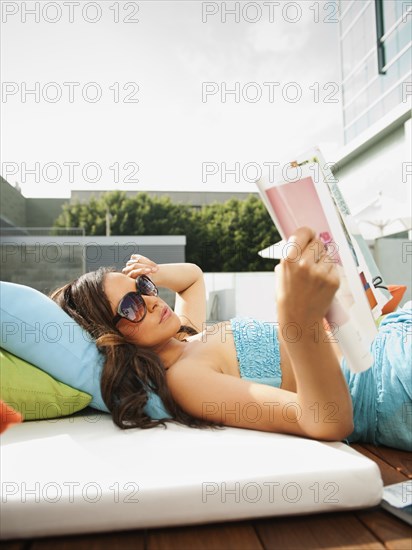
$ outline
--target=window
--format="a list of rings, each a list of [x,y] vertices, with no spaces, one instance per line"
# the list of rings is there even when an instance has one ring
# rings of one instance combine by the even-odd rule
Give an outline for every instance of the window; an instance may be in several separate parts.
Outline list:
[[[406,51],[410,50],[412,43],[412,32],[409,18],[412,18],[412,3],[380,0],[375,0],[377,43],[378,67],[379,74],[385,75],[389,67]]]
[[[382,39],[384,35],[383,7],[383,0],[375,0],[376,23],[377,39],[378,68],[379,74],[385,74],[384,68],[386,64],[386,60],[384,42]]]

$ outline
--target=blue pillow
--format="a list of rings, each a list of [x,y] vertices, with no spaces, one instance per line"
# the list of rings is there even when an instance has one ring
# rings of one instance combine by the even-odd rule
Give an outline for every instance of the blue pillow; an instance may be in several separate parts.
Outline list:
[[[38,291],[27,286],[6,282],[0,282],[1,343],[1,347],[39,368],[61,382],[92,395],[90,406],[102,411],[109,412],[101,396],[100,379],[105,357],[99,351],[88,333],[84,330],[50,298]],[[159,396],[151,392],[144,411],[151,419],[170,418]]]

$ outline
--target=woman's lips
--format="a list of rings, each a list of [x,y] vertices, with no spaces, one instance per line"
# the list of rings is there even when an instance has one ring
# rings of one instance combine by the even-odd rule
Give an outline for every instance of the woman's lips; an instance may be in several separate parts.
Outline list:
[[[161,317],[160,322],[161,323],[165,320],[171,315],[171,311],[168,306],[165,306],[163,309]]]

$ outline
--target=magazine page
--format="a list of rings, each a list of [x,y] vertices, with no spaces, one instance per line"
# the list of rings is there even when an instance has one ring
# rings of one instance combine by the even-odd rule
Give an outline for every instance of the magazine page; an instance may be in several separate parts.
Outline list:
[[[352,216],[345,200],[337,184],[337,181],[325,161],[318,147],[314,149],[320,172],[323,174],[323,179],[328,186],[339,217],[347,238],[352,248],[353,246],[355,260],[357,264],[359,274],[363,283],[371,310],[376,320],[381,316],[383,307],[391,300],[392,296],[385,286],[385,282],[381,272],[376,264],[368,246],[361,234],[358,225]],[[375,286],[374,282],[379,281],[379,286]]]
[[[339,215],[329,189],[323,178],[323,173],[320,178],[313,177],[319,171],[312,160],[300,166],[295,163],[289,163],[287,170],[279,169],[272,182],[267,174],[257,182],[262,199],[283,239],[288,239],[297,227],[305,225],[313,228],[322,242],[327,246],[332,260],[338,267],[341,283],[327,317],[336,341],[338,342],[350,368],[357,373],[371,367],[372,357],[369,350],[377,331],[367,296],[369,289],[364,286],[357,268],[357,258],[360,251],[355,250]]]
[[[351,215],[349,208],[342,194],[335,177],[329,168],[333,163],[327,163],[318,147],[314,147],[297,157],[293,163],[287,163],[298,167],[307,166],[313,177],[314,181],[318,181],[322,179],[328,188],[347,240],[350,247],[353,252],[359,275],[365,290],[374,319],[378,319],[381,316],[383,307],[390,301],[392,297],[386,286],[383,276],[376,264],[367,244],[362,236],[357,223]]]

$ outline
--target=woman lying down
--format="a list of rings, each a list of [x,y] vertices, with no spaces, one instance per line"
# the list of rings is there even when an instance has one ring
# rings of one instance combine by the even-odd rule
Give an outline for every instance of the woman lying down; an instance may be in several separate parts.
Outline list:
[[[207,327],[205,289],[202,270],[193,264],[156,264],[145,256],[133,255],[121,273],[104,268],[86,274],[55,292],[51,297],[93,337],[106,358],[101,380],[102,396],[117,425],[124,428],[157,426],[159,422],[148,417],[143,411],[151,388],[159,395],[173,420],[191,426],[223,425],[296,435],[325,441],[344,440],[365,442],[412,450],[412,376],[411,353],[412,310],[400,310],[385,317],[372,347],[374,364],[368,371],[356,374],[349,371],[339,349],[325,331],[323,321],[339,284],[336,267],[325,250],[315,259],[312,250],[324,250],[311,228],[299,228],[291,239],[303,251],[298,263],[288,256],[276,267],[278,323],[266,323],[250,319],[237,318]],[[177,292],[174,312],[158,295],[156,284]],[[300,327],[299,338],[288,338],[288,331],[283,329],[291,324]]]

